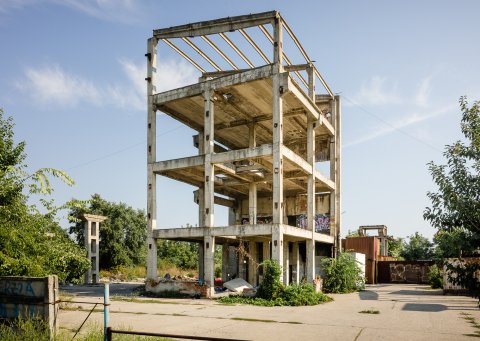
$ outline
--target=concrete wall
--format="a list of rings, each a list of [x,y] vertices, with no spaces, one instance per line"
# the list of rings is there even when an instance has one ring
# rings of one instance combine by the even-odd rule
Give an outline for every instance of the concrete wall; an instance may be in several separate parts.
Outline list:
[[[193,296],[197,294],[201,295],[203,297],[207,297],[207,285],[201,285],[196,281],[192,281],[170,280],[166,281],[162,280],[159,281],[149,280],[146,283],[146,291],[155,293],[160,294],[168,292],[173,292],[181,294],[189,295]]]
[[[47,277],[0,277],[0,319],[5,320],[9,320],[17,318],[23,318],[44,319],[48,324],[52,336],[56,328],[56,318],[58,311],[58,305],[56,303],[59,298],[58,280],[57,276],[49,276]]]

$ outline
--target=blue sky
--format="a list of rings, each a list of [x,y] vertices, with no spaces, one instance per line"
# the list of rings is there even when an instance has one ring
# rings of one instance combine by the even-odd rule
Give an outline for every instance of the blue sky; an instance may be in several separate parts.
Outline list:
[[[479,98],[480,53],[478,16],[480,5],[478,1],[211,1],[16,0],[0,0],[0,105],[16,122],[16,139],[26,140],[29,168],[53,167],[65,170],[76,180],[76,187],[69,188],[57,183],[54,195],[59,203],[71,198],[86,199],[95,192],[112,201],[121,201],[138,208],[146,208],[146,151],[145,64],[146,40],[154,29],[198,21],[278,9],[297,35],[334,92],[339,93],[343,100],[343,176],[342,207],[343,231],[356,229],[359,225],[386,224],[391,235],[404,237],[417,231],[429,237],[435,232],[421,216],[428,203],[425,192],[435,189],[426,166],[428,161],[443,162],[442,147],[460,138],[458,98],[466,94],[471,102]],[[165,179],[158,178],[158,227],[174,227],[197,222],[197,208],[193,202],[192,187]],[[161,115],[158,119],[158,160],[196,154],[191,142],[192,131]],[[159,51],[159,89],[164,90],[192,82],[198,74],[191,67],[163,45]],[[216,225],[226,224],[226,210],[216,207]]]

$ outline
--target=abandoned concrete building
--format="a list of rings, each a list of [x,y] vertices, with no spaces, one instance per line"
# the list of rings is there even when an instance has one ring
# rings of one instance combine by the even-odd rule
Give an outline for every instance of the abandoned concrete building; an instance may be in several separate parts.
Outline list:
[[[333,93],[289,26],[277,11],[267,12],[194,23],[156,30],[148,41],[147,62],[148,132],[148,254],[147,275],[149,279],[157,279],[157,239],[199,242],[199,281],[206,285],[208,297],[214,293],[214,252],[216,244],[222,246],[222,280],[240,277],[255,286],[262,280],[262,268],[257,266],[265,259],[273,259],[283,266],[283,283],[299,282],[304,278],[311,283],[318,272],[318,257],[335,255],[340,245],[340,98]],[[157,229],[156,176],[163,176],[195,186],[194,199],[198,205],[199,219],[197,227]],[[193,142],[198,149],[197,155],[162,161],[157,160],[156,130],[157,112],[163,113],[198,132]],[[198,83],[160,93],[156,92],[157,49],[161,43],[163,48],[172,49],[198,69]],[[214,226],[214,205],[223,205],[229,207],[228,226]]]

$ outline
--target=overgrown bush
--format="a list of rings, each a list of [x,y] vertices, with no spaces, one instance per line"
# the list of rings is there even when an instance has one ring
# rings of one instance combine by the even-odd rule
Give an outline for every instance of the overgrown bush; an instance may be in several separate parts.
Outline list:
[[[233,296],[223,297],[218,300],[220,302],[226,304],[247,304],[261,306],[302,306],[315,305],[331,301],[332,299],[328,296],[322,293],[317,293],[311,284],[304,283],[300,285],[293,284],[285,287],[279,292],[277,297],[273,299],[266,299],[258,297]]]
[[[434,265],[430,267],[428,274],[429,285],[430,284],[432,288],[436,289],[439,288],[443,288],[443,279],[440,270],[436,264],[434,264]]]
[[[225,304],[234,304],[238,303],[265,306],[297,306],[314,305],[330,301],[332,299],[322,293],[317,293],[312,284],[304,283],[300,285],[293,284],[285,287],[279,279],[282,273],[280,265],[274,260],[267,260],[262,263],[264,270],[264,278],[257,291],[255,298],[240,296],[235,296],[223,297],[218,300]]]
[[[263,280],[259,287],[257,291],[256,297],[261,298],[268,300],[272,300],[276,299],[283,290],[283,285],[280,280],[282,272],[281,268],[278,262],[274,260],[265,260],[262,264],[264,271],[264,275]]]
[[[348,253],[342,253],[336,258],[324,258],[321,263],[325,274],[325,277],[323,283],[323,288],[326,292],[337,293],[348,293],[364,289],[365,280],[360,268],[355,259],[354,256]]]

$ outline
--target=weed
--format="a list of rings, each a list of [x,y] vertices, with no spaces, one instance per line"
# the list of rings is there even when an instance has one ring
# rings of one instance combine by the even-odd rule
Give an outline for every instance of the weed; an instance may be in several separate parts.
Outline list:
[[[272,320],[263,319],[247,318],[238,317],[234,317],[230,319],[232,320],[241,321],[258,322],[272,323],[276,323],[278,321]]]
[[[372,309],[370,309],[359,311],[359,313],[368,314],[380,314],[380,311],[376,309],[370,308]]]

